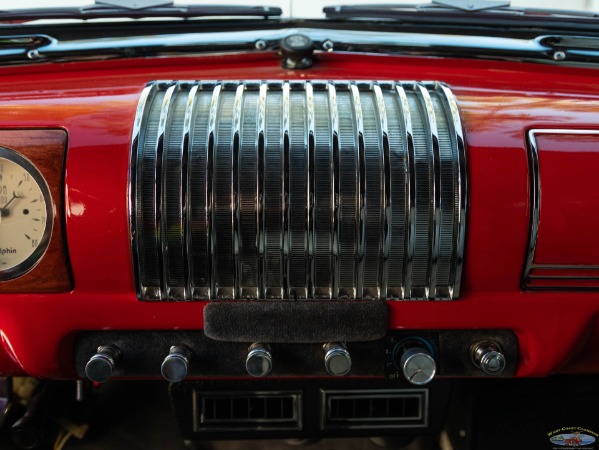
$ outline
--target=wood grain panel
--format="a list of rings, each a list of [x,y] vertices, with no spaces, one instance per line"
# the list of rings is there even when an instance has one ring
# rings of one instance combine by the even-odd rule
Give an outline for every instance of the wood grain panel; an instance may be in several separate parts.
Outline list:
[[[0,130],[0,146],[11,149],[28,158],[38,169],[48,184],[53,204],[54,218],[52,234],[48,249],[38,264],[26,274],[14,279],[0,282],[0,293],[18,292],[23,293],[44,293],[67,292],[73,288],[67,251],[66,238],[64,231],[64,203],[63,199],[64,169],[67,135],[65,131],[56,129],[44,130]]]

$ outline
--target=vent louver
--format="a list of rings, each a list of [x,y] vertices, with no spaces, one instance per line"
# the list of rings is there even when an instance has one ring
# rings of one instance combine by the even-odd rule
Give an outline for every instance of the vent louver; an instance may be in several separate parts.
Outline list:
[[[215,392],[205,393],[194,391],[193,397],[194,411],[194,431],[201,431],[225,429],[229,432],[252,430],[302,430],[302,395],[298,392],[277,393],[273,392]]]
[[[424,427],[428,426],[428,391],[424,389],[414,389],[410,390],[374,390],[352,391],[321,391],[322,408],[321,415],[321,429],[361,429],[408,428]]]
[[[217,81],[211,82],[151,82],[142,92],[135,121],[132,142],[130,208],[133,258],[139,299],[148,300],[269,299],[453,299],[459,295],[465,234],[467,187],[464,142],[456,100],[448,87],[439,83],[315,81]]]

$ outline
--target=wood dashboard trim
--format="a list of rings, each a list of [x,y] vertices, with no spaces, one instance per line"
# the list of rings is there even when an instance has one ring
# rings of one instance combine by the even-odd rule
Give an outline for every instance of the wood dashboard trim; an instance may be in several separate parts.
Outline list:
[[[73,287],[64,232],[64,205],[63,198],[64,170],[67,136],[65,131],[57,129],[26,129],[21,130],[0,130],[0,146],[14,150],[29,159],[38,169],[48,184],[52,200],[54,216],[53,230],[48,248],[38,264],[25,274],[17,278],[0,282],[0,293],[51,293],[70,292]]]

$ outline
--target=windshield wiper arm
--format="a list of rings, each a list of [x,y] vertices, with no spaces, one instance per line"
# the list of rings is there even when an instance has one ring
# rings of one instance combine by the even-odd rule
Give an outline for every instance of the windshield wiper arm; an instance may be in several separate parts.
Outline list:
[[[399,20],[419,15],[470,18],[474,17],[494,19],[500,16],[520,17],[528,19],[543,18],[598,18],[599,13],[588,11],[578,11],[531,8],[511,7],[509,1],[461,0],[434,0],[429,4],[360,4],[333,6],[323,8],[326,17],[332,19],[376,19]]]
[[[217,16],[230,17],[262,17],[266,18],[281,16],[282,12],[281,8],[264,6],[244,6],[210,5],[187,6],[181,5],[165,5],[134,9],[128,7],[102,4],[80,7],[67,7],[6,10],[0,10],[0,22],[13,21],[30,21],[44,19],[74,19],[127,18],[135,19],[168,17],[179,18],[213,17]]]

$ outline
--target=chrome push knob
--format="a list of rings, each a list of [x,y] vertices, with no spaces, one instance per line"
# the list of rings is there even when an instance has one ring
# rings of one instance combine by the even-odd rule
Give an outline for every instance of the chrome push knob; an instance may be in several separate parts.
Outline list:
[[[254,343],[249,347],[246,362],[246,369],[249,375],[256,377],[264,377],[270,374],[273,363],[269,345],[258,343]]]
[[[185,346],[179,345],[171,346],[169,354],[165,358],[161,366],[161,373],[163,378],[170,382],[180,382],[187,376],[189,364],[192,354],[191,350]]]
[[[429,350],[423,347],[417,346],[406,349],[402,355],[400,361],[400,367],[406,379],[411,383],[415,385],[424,385],[428,383],[434,378],[436,371],[436,363]]]
[[[100,383],[107,381],[113,374],[121,354],[120,350],[116,347],[112,345],[98,346],[97,353],[93,356],[92,356],[86,365],[85,370],[86,376],[92,381]]]
[[[506,363],[506,359],[502,352],[501,346],[491,341],[486,341],[473,346],[471,354],[474,365],[480,369],[488,375],[499,375],[505,369]]]
[[[325,354],[324,358],[326,371],[331,375],[336,376],[342,376],[347,374],[350,372],[352,363],[350,355],[344,344],[332,342],[324,345],[323,347]]]

